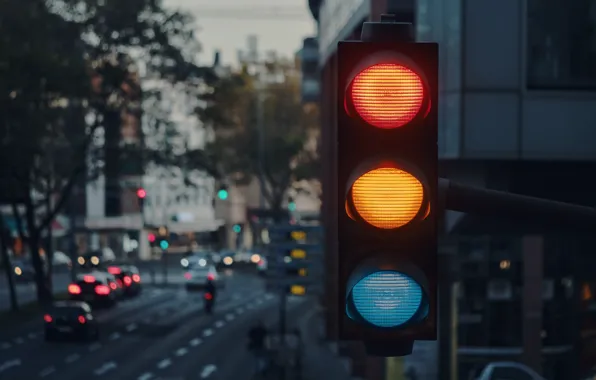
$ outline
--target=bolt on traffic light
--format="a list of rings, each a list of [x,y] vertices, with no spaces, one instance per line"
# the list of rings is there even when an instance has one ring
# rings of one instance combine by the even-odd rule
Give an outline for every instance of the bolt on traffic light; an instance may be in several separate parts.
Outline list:
[[[340,301],[341,306],[339,326],[341,339],[364,341],[371,355],[396,356],[410,353],[414,340],[436,340],[437,263],[436,210],[437,191],[438,45],[434,43],[418,43],[401,40],[369,41],[343,41],[338,44],[337,132],[338,154],[338,241]],[[374,23],[364,23],[363,38],[370,29]]]

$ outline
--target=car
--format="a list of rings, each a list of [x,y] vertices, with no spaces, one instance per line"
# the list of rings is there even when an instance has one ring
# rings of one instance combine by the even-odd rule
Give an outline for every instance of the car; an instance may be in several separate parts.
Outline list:
[[[212,264],[213,262],[211,254],[206,252],[194,252],[181,259],[181,266],[184,268],[191,268],[195,266],[201,266],[203,267]]]
[[[214,265],[210,265],[200,266],[195,266],[191,268],[184,274],[186,281],[185,288],[186,286],[187,291],[203,290],[208,280],[211,279],[215,284],[219,288],[225,288],[225,282],[223,278],[217,271]]]
[[[139,271],[137,267],[132,265],[112,265],[107,268],[108,273],[112,274],[115,277],[118,284],[123,290],[124,295],[128,297],[138,296],[141,292],[141,279]]]
[[[481,373],[477,380],[499,380],[503,379],[512,380],[545,380],[543,377],[527,366],[523,364],[515,362],[492,362],[487,365]]]
[[[84,302],[68,301],[61,301],[53,304],[49,310],[44,315],[44,336],[46,341],[55,341],[65,337],[74,337],[86,340],[95,340],[99,339],[99,327],[97,321],[94,317],[90,305]]]
[[[83,301],[99,307],[113,307],[121,296],[122,292],[118,285],[114,276],[108,273],[93,271],[86,274],[78,274],[75,282],[68,285],[68,292],[70,300],[75,301]]]

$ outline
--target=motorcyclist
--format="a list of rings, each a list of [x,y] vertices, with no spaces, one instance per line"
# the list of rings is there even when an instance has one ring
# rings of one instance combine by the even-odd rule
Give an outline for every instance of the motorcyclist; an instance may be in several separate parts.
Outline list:
[[[211,294],[213,300],[215,300],[216,294],[216,287],[214,282],[215,278],[212,274],[209,274],[207,277],[207,281],[205,287],[205,292]]]

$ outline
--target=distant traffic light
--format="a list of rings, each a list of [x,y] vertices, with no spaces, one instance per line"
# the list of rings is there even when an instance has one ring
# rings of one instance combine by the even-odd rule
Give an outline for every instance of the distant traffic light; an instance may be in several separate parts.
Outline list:
[[[169,243],[166,239],[160,241],[160,248],[164,250],[165,250],[169,247]]]
[[[141,199],[142,199],[146,198],[147,194],[146,190],[143,188],[139,188],[136,193],[138,198]]]
[[[156,241],[156,237],[155,234],[151,233],[149,233],[148,236],[148,240],[150,243],[154,243]]]
[[[297,206],[293,198],[290,198],[288,201],[288,209],[291,213],[292,212],[296,211],[297,207]]]
[[[396,23],[383,25],[382,41],[370,41],[377,23],[364,23],[362,41],[343,41],[338,44],[337,114],[338,226],[339,288],[345,303],[339,307],[341,339],[364,341],[370,354],[388,356],[409,354],[415,340],[436,340],[437,263],[436,208],[438,180],[437,176],[438,70],[438,45],[434,43],[416,43],[408,39],[399,41],[392,36],[411,35],[411,25]]]
[[[235,224],[233,227],[233,231],[236,233],[240,233],[242,230],[242,228],[240,224]]]

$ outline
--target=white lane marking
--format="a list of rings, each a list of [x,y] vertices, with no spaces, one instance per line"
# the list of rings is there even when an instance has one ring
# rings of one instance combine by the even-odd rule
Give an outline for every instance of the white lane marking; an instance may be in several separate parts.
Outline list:
[[[14,360],[7,361],[1,364],[0,367],[0,372],[6,371],[7,370],[13,367],[20,366],[22,363],[20,359],[12,359]]]
[[[80,355],[78,354],[71,354],[73,355],[69,355],[65,360],[66,363],[71,363],[79,359],[80,357]]]
[[[0,346],[1,349],[7,349],[12,347],[12,345],[11,344],[7,342],[3,342]]]
[[[116,340],[120,338],[122,336],[119,333],[115,332],[116,333],[112,333],[109,337],[110,340]]]
[[[199,338],[194,338],[196,339],[192,339],[189,343],[190,345],[194,347],[200,345],[202,342],[203,341]]]
[[[89,351],[91,351],[92,352],[97,350],[101,348],[103,346],[99,343],[96,343],[90,346],[89,347]]]
[[[138,326],[134,323],[129,324],[126,328],[126,331],[129,332],[130,332],[134,331],[137,327]]]
[[[23,344],[24,342],[24,340],[23,339],[19,337],[20,338],[16,338],[15,341],[16,344]]]
[[[215,323],[215,327],[218,328],[220,328],[224,326],[226,324],[222,321],[218,321]]]
[[[112,361],[105,363],[99,368],[94,371],[94,373],[96,376],[100,376],[111,370],[113,370],[117,368],[117,364],[113,361]]]
[[[184,348],[181,348],[179,349],[175,352],[176,356],[183,356],[187,354],[188,353],[188,349]]]
[[[203,379],[207,378],[217,370],[217,368],[215,365],[209,364],[210,365],[206,365],[201,372],[200,376]]]
[[[140,376],[139,376],[137,380],[149,380],[153,378],[155,376],[151,373],[147,372],[148,373],[145,373]]]
[[[165,359],[163,360],[157,364],[157,368],[162,369],[164,369],[170,366],[171,364],[171,360],[169,359]]]
[[[41,377],[45,377],[55,372],[55,368],[53,367],[48,367],[39,372],[39,376]]]
[[[213,330],[209,329],[207,329],[203,331],[203,336],[208,337],[212,335],[213,335]]]
[[[227,314],[225,318],[227,319],[225,320],[231,321],[235,319],[233,318],[235,318],[233,314],[229,313],[231,314]]]

